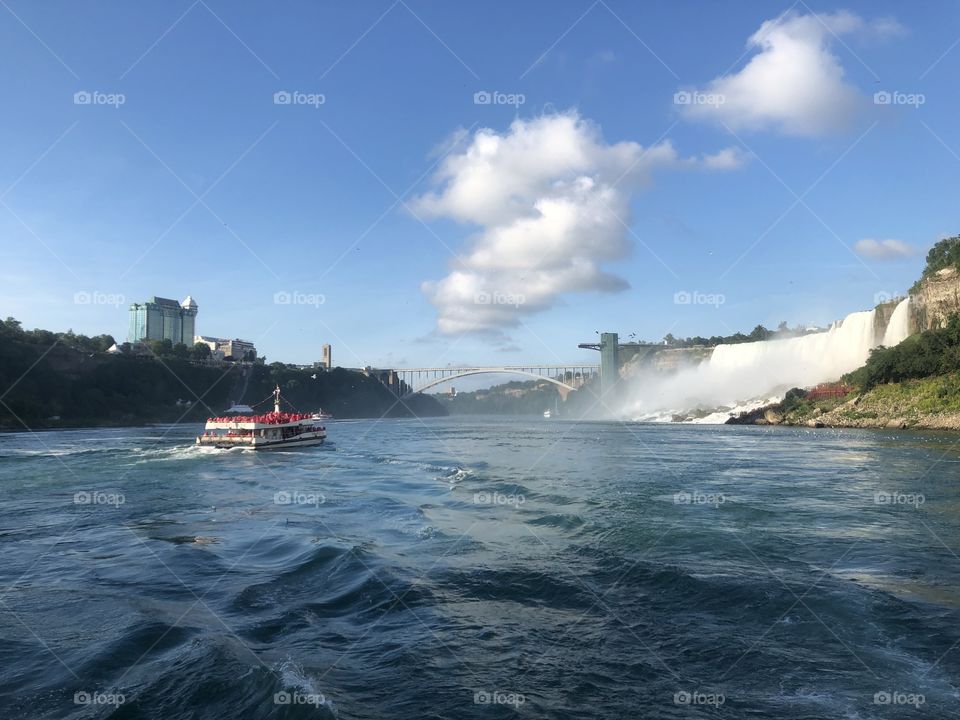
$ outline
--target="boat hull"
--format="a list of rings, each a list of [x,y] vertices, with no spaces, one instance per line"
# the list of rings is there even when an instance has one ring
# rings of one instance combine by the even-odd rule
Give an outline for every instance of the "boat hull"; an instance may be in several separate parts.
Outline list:
[[[259,444],[251,447],[257,450],[265,450],[314,446],[325,443],[325,436],[318,438],[296,439]]]
[[[319,445],[325,443],[326,435],[302,438],[294,438],[279,440],[264,440],[256,437],[256,442],[246,442],[242,441],[226,442],[211,436],[197,438],[196,446],[207,447],[218,449],[244,448],[254,450],[263,450],[305,447]]]

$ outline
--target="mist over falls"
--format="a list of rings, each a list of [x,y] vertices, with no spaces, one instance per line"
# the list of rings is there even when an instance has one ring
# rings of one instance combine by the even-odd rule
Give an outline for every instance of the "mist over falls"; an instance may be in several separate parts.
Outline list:
[[[727,416],[726,411],[777,400],[791,387],[807,387],[839,379],[842,375],[859,367],[867,360],[871,349],[880,345],[893,346],[904,340],[909,334],[909,297],[898,303],[885,327],[877,329],[876,310],[855,312],[835,323],[826,331],[792,338],[716,346],[710,356],[702,362],[668,373],[651,368],[642,370],[623,380],[626,386],[619,414],[635,420],[668,420],[693,413],[718,412],[712,420],[723,422]]]

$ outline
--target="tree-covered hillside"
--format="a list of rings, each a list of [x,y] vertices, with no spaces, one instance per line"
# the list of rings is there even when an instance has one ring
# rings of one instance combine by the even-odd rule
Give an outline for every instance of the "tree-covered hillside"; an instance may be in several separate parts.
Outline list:
[[[210,415],[223,412],[234,401],[253,403],[265,399],[279,382],[284,399],[303,412],[321,407],[339,417],[396,417],[442,415],[445,410],[431,397],[417,396],[402,403],[377,379],[339,368],[331,372],[300,370],[282,364],[210,366],[182,357],[103,352],[114,343],[109,335],[92,338],[74,334],[22,329],[19,322],[10,318],[0,322],[0,428],[9,429],[68,426],[141,424],[147,422],[200,422]]]
[[[445,394],[436,396],[437,400],[452,414],[469,415],[484,415],[488,414],[509,415],[541,415],[547,409],[553,411],[558,404],[562,407],[556,385],[546,381],[529,380],[531,381],[513,381],[480,390],[468,392],[461,392],[454,396]]]

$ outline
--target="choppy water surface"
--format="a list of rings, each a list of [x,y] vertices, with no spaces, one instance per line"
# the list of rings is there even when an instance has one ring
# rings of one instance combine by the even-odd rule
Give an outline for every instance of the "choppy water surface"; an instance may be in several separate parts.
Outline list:
[[[0,718],[668,718],[725,717],[788,718],[960,717],[960,468],[955,436],[878,432],[464,419],[332,422],[326,447],[273,453],[199,451],[188,446],[196,427],[9,434],[0,439]]]

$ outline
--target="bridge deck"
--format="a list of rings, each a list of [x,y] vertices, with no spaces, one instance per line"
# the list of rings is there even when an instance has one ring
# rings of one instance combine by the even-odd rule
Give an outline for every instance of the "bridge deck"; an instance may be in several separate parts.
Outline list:
[[[401,392],[405,395],[418,393],[447,381],[463,377],[481,374],[515,374],[543,380],[559,386],[567,390],[575,390],[587,380],[599,374],[600,366],[595,364],[572,363],[564,364],[480,366],[405,368],[389,370],[406,386]]]
[[[463,372],[467,370],[480,370],[492,372],[501,371],[532,370],[530,369],[553,370],[590,369],[599,370],[599,364],[570,363],[566,364],[543,365],[537,364],[519,365],[485,366],[434,367],[412,368],[397,368],[393,371],[397,373],[424,372]]]

